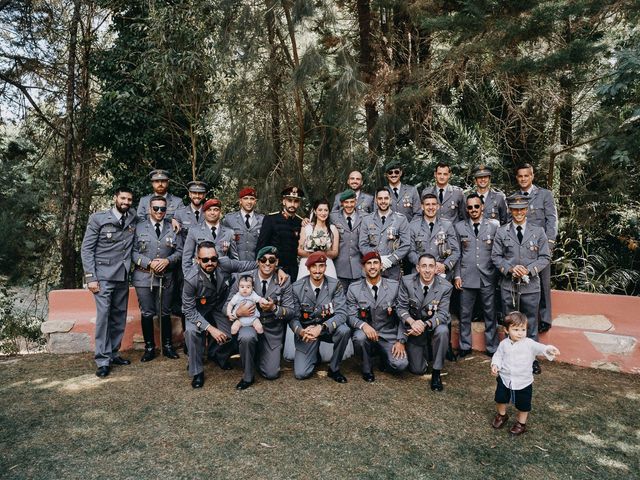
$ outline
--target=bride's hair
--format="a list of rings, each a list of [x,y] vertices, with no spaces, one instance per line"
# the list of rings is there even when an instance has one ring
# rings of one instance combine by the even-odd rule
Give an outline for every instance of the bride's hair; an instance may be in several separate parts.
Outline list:
[[[317,217],[315,213],[317,209],[320,205],[326,205],[329,211],[329,215],[325,222],[330,238],[333,239],[333,233],[331,230],[331,223],[330,219],[331,209],[331,205],[327,198],[323,198],[316,200],[313,204],[309,219],[312,225],[316,226],[316,217]]]

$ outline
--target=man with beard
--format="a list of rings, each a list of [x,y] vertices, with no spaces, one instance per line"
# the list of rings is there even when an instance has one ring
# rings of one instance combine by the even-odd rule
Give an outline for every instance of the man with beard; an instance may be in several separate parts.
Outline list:
[[[389,191],[390,197],[390,210],[403,214],[406,218],[409,223],[414,216],[420,214],[420,197],[415,186],[401,183],[401,180],[403,175],[403,171],[400,162],[396,161],[392,161],[385,166],[385,174],[388,184],[385,188]]]
[[[166,170],[157,169],[150,172],[150,176],[153,193],[143,196],[140,201],[137,210],[137,214],[140,220],[146,220],[148,213],[149,203],[152,196],[161,196],[165,198],[167,202],[167,210],[166,219],[172,221],[172,225],[175,231],[178,231],[180,227],[178,221],[174,219],[176,212],[184,207],[182,199],[169,193],[168,194],[169,175]]]
[[[376,211],[363,218],[359,234],[359,248],[363,256],[373,251],[378,252],[381,257],[381,264],[384,277],[399,280],[401,273],[401,266],[403,258],[409,253],[410,245],[409,226],[406,217],[402,214],[391,210],[391,197],[388,189],[381,187],[376,190]]]
[[[450,185],[449,181],[451,177],[451,169],[449,165],[440,161],[436,166],[434,173],[435,185],[425,188],[422,193],[423,199],[426,193],[435,195],[439,202],[440,206],[437,217],[446,219],[453,223],[454,222],[465,219],[465,206],[463,190],[459,187]]]
[[[129,212],[133,197],[132,191],[126,187],[120,187],[115,191],[113,208],[92,214],[89,219],[81,248],[81,256],[87,288],[93,293],[97,308],[95,331],[95,359],[97,366],[96,375],[102,378],[108,376],[112,365],[129,365],[130,361],[120,357],[118,353],[126,324],[126,319],[129,289],[128,282],[135,228],[139,218]]]
[[[274,212],[265,216],[258,239],[256,248],[260,250],[266,246],[273,246],[278,250],[279,265],[291,278],[296,279],[298,274],[297,250],[302,220],[296,213],[304,196],[304,192],[297,187],[288,187],[281,192],[283,209],[279,212]]]
[[[341,209],[336,212],[332,212],[330,217],[332,225],[335,225],[339,233],[339,244],[338,257],[334,260],[337,276],[343,286],[343,291],[346,292],[350,284],[362,277],[361,254],[359,248],[359,234],[362,217],[361,213],[356,210],[356,193],[352,190],[347,188],[340,196]]]
[[[374,203],[373,196],[362,191],[363,179],[362,173],[358,171],[353,171],[349,173],[347,184],[349,189],[355,193],[355,209],[362,214],[370,213],[373,211]],[[347,191],[336,194],[333,206],[333,211],[338,211],[342,205],[341,195]]]
[[[318,251],[313,253],[307,258],[305,263],[310,273],[293,284],[293,291],[300,316],[293,318],[290,322],[290,326],[294,333],[295,350],[294,365],[294,374],[297,379],[301,380],[309,378],[312,374],[317,361],[320,341],[329,342],[335,344],[329,366],[328,377],[339,383],[346,383],[347,379],[340,371],[340,365],[350,337],[351,331],[346,324],[346,300],[342,285],[338,280],[325,276],[327,256],[324,252]]]
[[[257,252],[258,269],[244,272],[238,276],[250,275],[253,279],[254,289],[258,295],[268,300],[267,304],[261,304],[260,309],[260,318],[264,331],[263,335],[258,335],[255,329],[251,326],[246,327],[242,326],[238,333],[238,340],[240,356],[243,369],[243,377],[235,387],[239,390],[243,390],[253,385],[255,378],[256,359],[258,359],[258,370],[261,375],[268,380],[276,380],[280,375],[280,363],[285,329],[288,322],[299,315],[289,278],[279,282],[276,273],[279,262],[277,249],[272,246],[265,246]],[[236,312],[237,316],[252,316],[255,307],[240,306]],[[227,302],[238,292],[238,282],[234,282],[228,295]],[[226,311],[226,303],[223,310]]]
[[[362,261],[365,278],[351,284],[347,293],[347,322],[354,332],[352,338],[355,352],[362,360],[362,378],[367,382],[375,382],[375,376],[373,370],[373,355],[378,351],[381,356],[383,370],[393,373],[399,373],[406,369],[408,364],[405,346],[406,340],[405,329],[396,312],[396,301],[398,293],[398,281],[381,277],[382,265],[381,257],[378,252],[370,251],[363,256]]]
[[[443,278],[436,274],[436,260],[433,255],[423,254],[419,258],[416,268],[418,272],[402,278],[398,296],[398,313],[407,330],[407,352],[409,363],[409,370],[416,375],[421,375],[425,373],[427,368],[426,360],[428,343],[431,343],[433,355],[431,390],[436,391],[442,391],[443,387],[440,374],[443,366],[449,343],[449,330],[448,326],[450,321],[449,306],[452,285]]]
[[[491,188],[491,179],[492,173],[491,169],[482,165],[474,171],[475,192],[481,199],[483,206],[483,217],[498,221],[500,225],[507,223],[508,219],[508,215],[505,194],[495,189]]]
[[[243,261],[253,261],[255,258],[257,243],[264,217],[265,215],[255,212],[257,200],[256,190],[251,187],[245,187],[239,191],[239,200],[240,210],[225,215],[223,219],[223,225],[233,231],[239,259]]]

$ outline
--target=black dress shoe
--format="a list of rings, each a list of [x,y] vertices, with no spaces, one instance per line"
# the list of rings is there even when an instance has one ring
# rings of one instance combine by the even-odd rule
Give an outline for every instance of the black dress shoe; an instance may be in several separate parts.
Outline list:
[[[96,372],[96,376],[103,378],[109,375],[110,371],[110,367],[108,366],[101,366],[97,368]]]
[[[191,384],[194,389],[198,388],[202,388],[204,384],[204,373],[202,372],[194,376]]]
[[[254,384],[254,380],[248,381],[242,380],[236,385],[236,389],[239,390],[244,390]]]
[[[458,353],[458,357],[463,358],[472,353],[472,350],[470,349],[460,349]]]
[[[432,377],[430,385],[432,391],[443,391],[443,386],[440,375],[432,375]]]
[[[551,329],[552,325],[548,323],[544,322],[541,322],[539,325],[538,329],[538,333],[544,333]]]
[[[449,346],[445,356],[446,360],[453,362],[457,360],[457,357],[454,352],[450,344]]]
[[[541,368],[539,363],[538,360],[534,360],[533,362],[532,369],[532,373],[537,375],[541,374]]]
[[[146,347],[143,355],[141,359],[141,362],[147,362],[152,360],[156,357],[155,348],[156,347]]]
[[[491,358],[493,357],[495,352],[492,352],[486,351],[483,353],[487,356]]]
[[[335,382],[340,383],[347,383],[347,379],[339,370],[334,372],[330,368],[327,373],[328,377],[333,379]]]
[[[172,345],[164,345],[162,351],[163,356],[164,356],[171,359],[178,359],[180,358],[177,352],[174,350]]]
[[[375,375],[372,373],[363,373],[362,376],[363,380],[369,383],[371,383],[375,381]]]
[[[215,363],[223,370],[228,371],[226,370],[231,370],[233,367],[228,363],[230,362],[221,363],[217,360],[214,359],[214,363]]]
[[[125,359],[119,356],[115,357],[111,360],[112,365],[117,365],[121,366],[126,365],[130,365],[131,363],[131,361],[127,359]]]

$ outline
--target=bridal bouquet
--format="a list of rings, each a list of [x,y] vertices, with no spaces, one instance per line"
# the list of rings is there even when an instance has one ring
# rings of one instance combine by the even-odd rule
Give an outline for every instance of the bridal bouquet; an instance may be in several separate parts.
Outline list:
[[[329,243],[330,241],[329,236],[324,230],[319,230],[314,232],[308,237],[305,242],[305,250],[314,252],[317,251],[326,251],[329,247]]]

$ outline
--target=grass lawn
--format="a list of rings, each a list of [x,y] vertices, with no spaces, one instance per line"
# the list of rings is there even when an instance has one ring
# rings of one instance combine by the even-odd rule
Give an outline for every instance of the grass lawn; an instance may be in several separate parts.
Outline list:
[[[91,355],[38,355],[0,359],[0,478],[32,479],[245,478],[257,479],[311,478],[570,479],[640,479],[640,377],[542,362],[543,373],[534,384],[533,410],[528,421],[529,432],[518,438],[510,438],[508,431],[514,415],[500,432],[489,427],[494,413],[493,394],[496,382],[489,374],[489,359],[480,353],[446,366],[445,392],[431,393],[427,376],[416,377],[406,373],[401,379],[379,372],[373,385],[363,382],[356,361],[348,360],[342,370],[350,381],[342,386],[327,378],[323,371],[308,381],[295,381],[288,363],[281,378],[271,382],[261,379],[245,392],[233,389],[241,375],[236,362],[234,370],[224,372],[208,363],[205,368],[206,382],[203,390],[192,390],[185,368],[186,360],[158,359],[146,364],[139,363],[140,352],[126,353],[133,365],[115,368],[106,380],[96,378]]]

